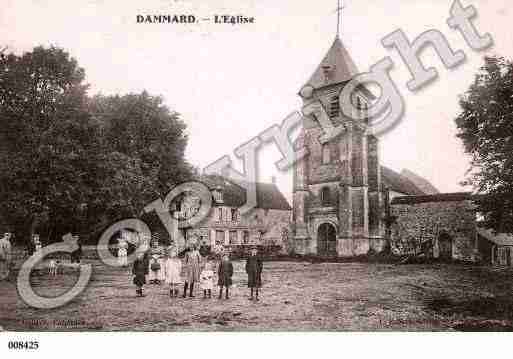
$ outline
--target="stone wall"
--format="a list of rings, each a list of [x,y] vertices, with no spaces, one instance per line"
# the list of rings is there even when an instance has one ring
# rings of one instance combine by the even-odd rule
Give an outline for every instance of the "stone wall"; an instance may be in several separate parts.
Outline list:
[[[437,259],[440,255],[440,248],[439,237],[445,232],[452,240],[452,259],[475,261],[477,256],[477,238],[474,206],[470,200],[446,200],[434,197],[432,201],[425,200],[416,202],[414,196],[411,200],[407,197],[397,197],[392,201],[391,214],[396,219],[391,227],[391,248],[396,253],[411,253],[422,248],[431,248],[429,253]]]

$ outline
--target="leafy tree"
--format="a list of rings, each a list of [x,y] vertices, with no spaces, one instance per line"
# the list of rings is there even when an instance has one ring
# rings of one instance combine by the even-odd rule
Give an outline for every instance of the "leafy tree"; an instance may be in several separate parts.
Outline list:
[[[68,222],[79,217],[81,210],[80,204],[84,201],[84,186],[87,182],[95,152],[95,145],[99,128],[91,119],[87,112],[87,86],[84,82],[84,71],[63,49],[38,47],[20,56],[2,53],[0,57],[0,163],[0,190],[1,214],[5,222],[14,224],[18,233],[25,232],[25,238],[29,238],[36,225],[42,221],[56,224],[64,221]]]
[[[150,95],[145,91],[140,94],[130,94],[122,96],[108,96],[96,95],[91,102],[91,112],[96,119],[103,124],[106,150],[123,154],[129,157],[138,159],[141,173],[150,179],[153,185],[151,189],[155,195],[164,195],[173,185],[190,179],[194,169],[186,162],[184,154],[187,142],[185,131],[186,126],[184,122],[179,119],[179,114],[171,111],[164,105],[161,97]]]
[[[483,226],[497,231],[513,233],[513,83],[513,64],[501,57],[486,57],[484,66],[480,70],[466,94],[460,98],[461,113],[457,116],[456,121],[458,132],[457,136],[462,139],[466,152],[473,156],[467,179],[464,183],[473,185],[477,192],[482,194],[477,202],[478,209],[484,216]]]
[[[193,168],[183,159],[187,140],[184,123],[164,105],[162,99],[145,93],[122,96],[87,96],[87,86],[84,82],[84,71],[63,49],[38,47],[22,55],[0,53],[0,204],[0,219],[28,240],[36,227],[45,238],[57,239],[64,233],[70,231],[78,232],[93,228],[98,224],[128,216],[138,216],[146,203],[166,192],[173,185],[190,178]]]

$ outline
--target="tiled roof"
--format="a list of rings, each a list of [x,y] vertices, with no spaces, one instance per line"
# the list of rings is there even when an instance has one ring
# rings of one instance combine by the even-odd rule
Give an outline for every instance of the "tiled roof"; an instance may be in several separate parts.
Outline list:
[[[391,190],[397,192],[407,195],[413,195],[417,196],[421,195],[425,195],[425,193],[406,177],[384,166],[381,166],[381,179],[383,187]]]
[[[477,227],[477,231],[479,235],[487,239],[495,244],[503,246],[513,246],[513,235],[502,233],[494,233],[492,230],[483,228]]]
[[[356,75],[358,74],[358,70],[354,62],[346,49],[338,37],[337,36],[324,58],[308,81],[305,85],[309,85],[316,89],[335,84],[348,81]]]
[[[426,194],[435,194],[440,193],[437,188],[432,185],[428,180],[407,169],[403,169],[400,174],[404,177],[405,177],[413,183]]]
[[[211,189],[218,187],[222,188],[224,205],[232,207],[242,207],[246,202],[246,193],[245,189],[225,177],[214,175],[201,175],[198,180],[205,184]],[[257,199],[257,208],[265,209],[286,210],[291,210],[291,207],[286,199],[275,184],[263,183],[256,183]]]
[[[408,196],[401,196],[393,198],[390,204],[413,204],[429,202],[441,202],[456,201],[473,200],[474,197],[471,192],[457,192],[453,193],[441,193],[432,195]]]

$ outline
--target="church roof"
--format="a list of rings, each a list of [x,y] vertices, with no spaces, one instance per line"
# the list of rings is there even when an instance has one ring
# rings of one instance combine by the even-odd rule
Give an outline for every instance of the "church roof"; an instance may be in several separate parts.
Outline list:
[[[324,58],[306,84],[311,86],[315,89],[343,82],[346,82],[358,74],[358,70],[354,62],[349,53],[342,43],[339,37],[337,36]]]
[[[429,195],[440,193],[437,188],[432,185],[428,180],[407,169],[403,169],[400,174],[408,179],[413,183],[426,194]]]
[[[205,184],[211,189],[217,188],[221,188],[223,193],[223,199],[224,205],[231,207],[242,207],[246,202],[246,193],[245,189],[238,185],[228,178],[216,175],[203,175],[198,179]],[[257,199],[257,208],[264,209],[287,210],[292,210],[291,206],[275,184],[273,183],[256,183]]]
[[[452,193],[440,193],[429,195],[413,195],[399,196],[392,199],[391,204],[415,204],[433,202],[453,202],[470,201],[475,198],[471,192],[454,192]]]
[[[406,177],[384,166],[381,166],[381,180],[384,187],[389,189],[393,191],[401,193],[405,195],[419,196],[426,195],[422,190]]]

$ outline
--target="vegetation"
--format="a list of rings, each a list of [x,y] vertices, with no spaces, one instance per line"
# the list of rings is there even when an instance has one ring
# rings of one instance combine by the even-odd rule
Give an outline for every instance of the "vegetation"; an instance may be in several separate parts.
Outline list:
[[[460,99],[461,112],[456,119],[458,131],[458,137],[462,139],[466,152],[472,156],[471,166],[468,177],[464,184],[472,184],[478,193],[483,194],[478,202],[479,211],[483,214],[483,225],[496,231],[513,233],[513,105],[513,66],[511,62],[499,57],[487,57],[484,64],[467,93]]]
[[[0,218],[5,226],[16,233],[18,238],[27,240],[36,229],[44,240],[55,240],[68,231],[81,232],[111,220],[126,216],[137,216],[148,201],[163,194],[173,185],[190,177],[193,168],[183,159],[187,140],[184,124],[177,113],[169,110],[164,104],[162,98],[147,93],[110,96],[88,96],[84,70],[64,49],[38,47],[21,55],[6,53],[5,48],[0,54],[0,189]]]

